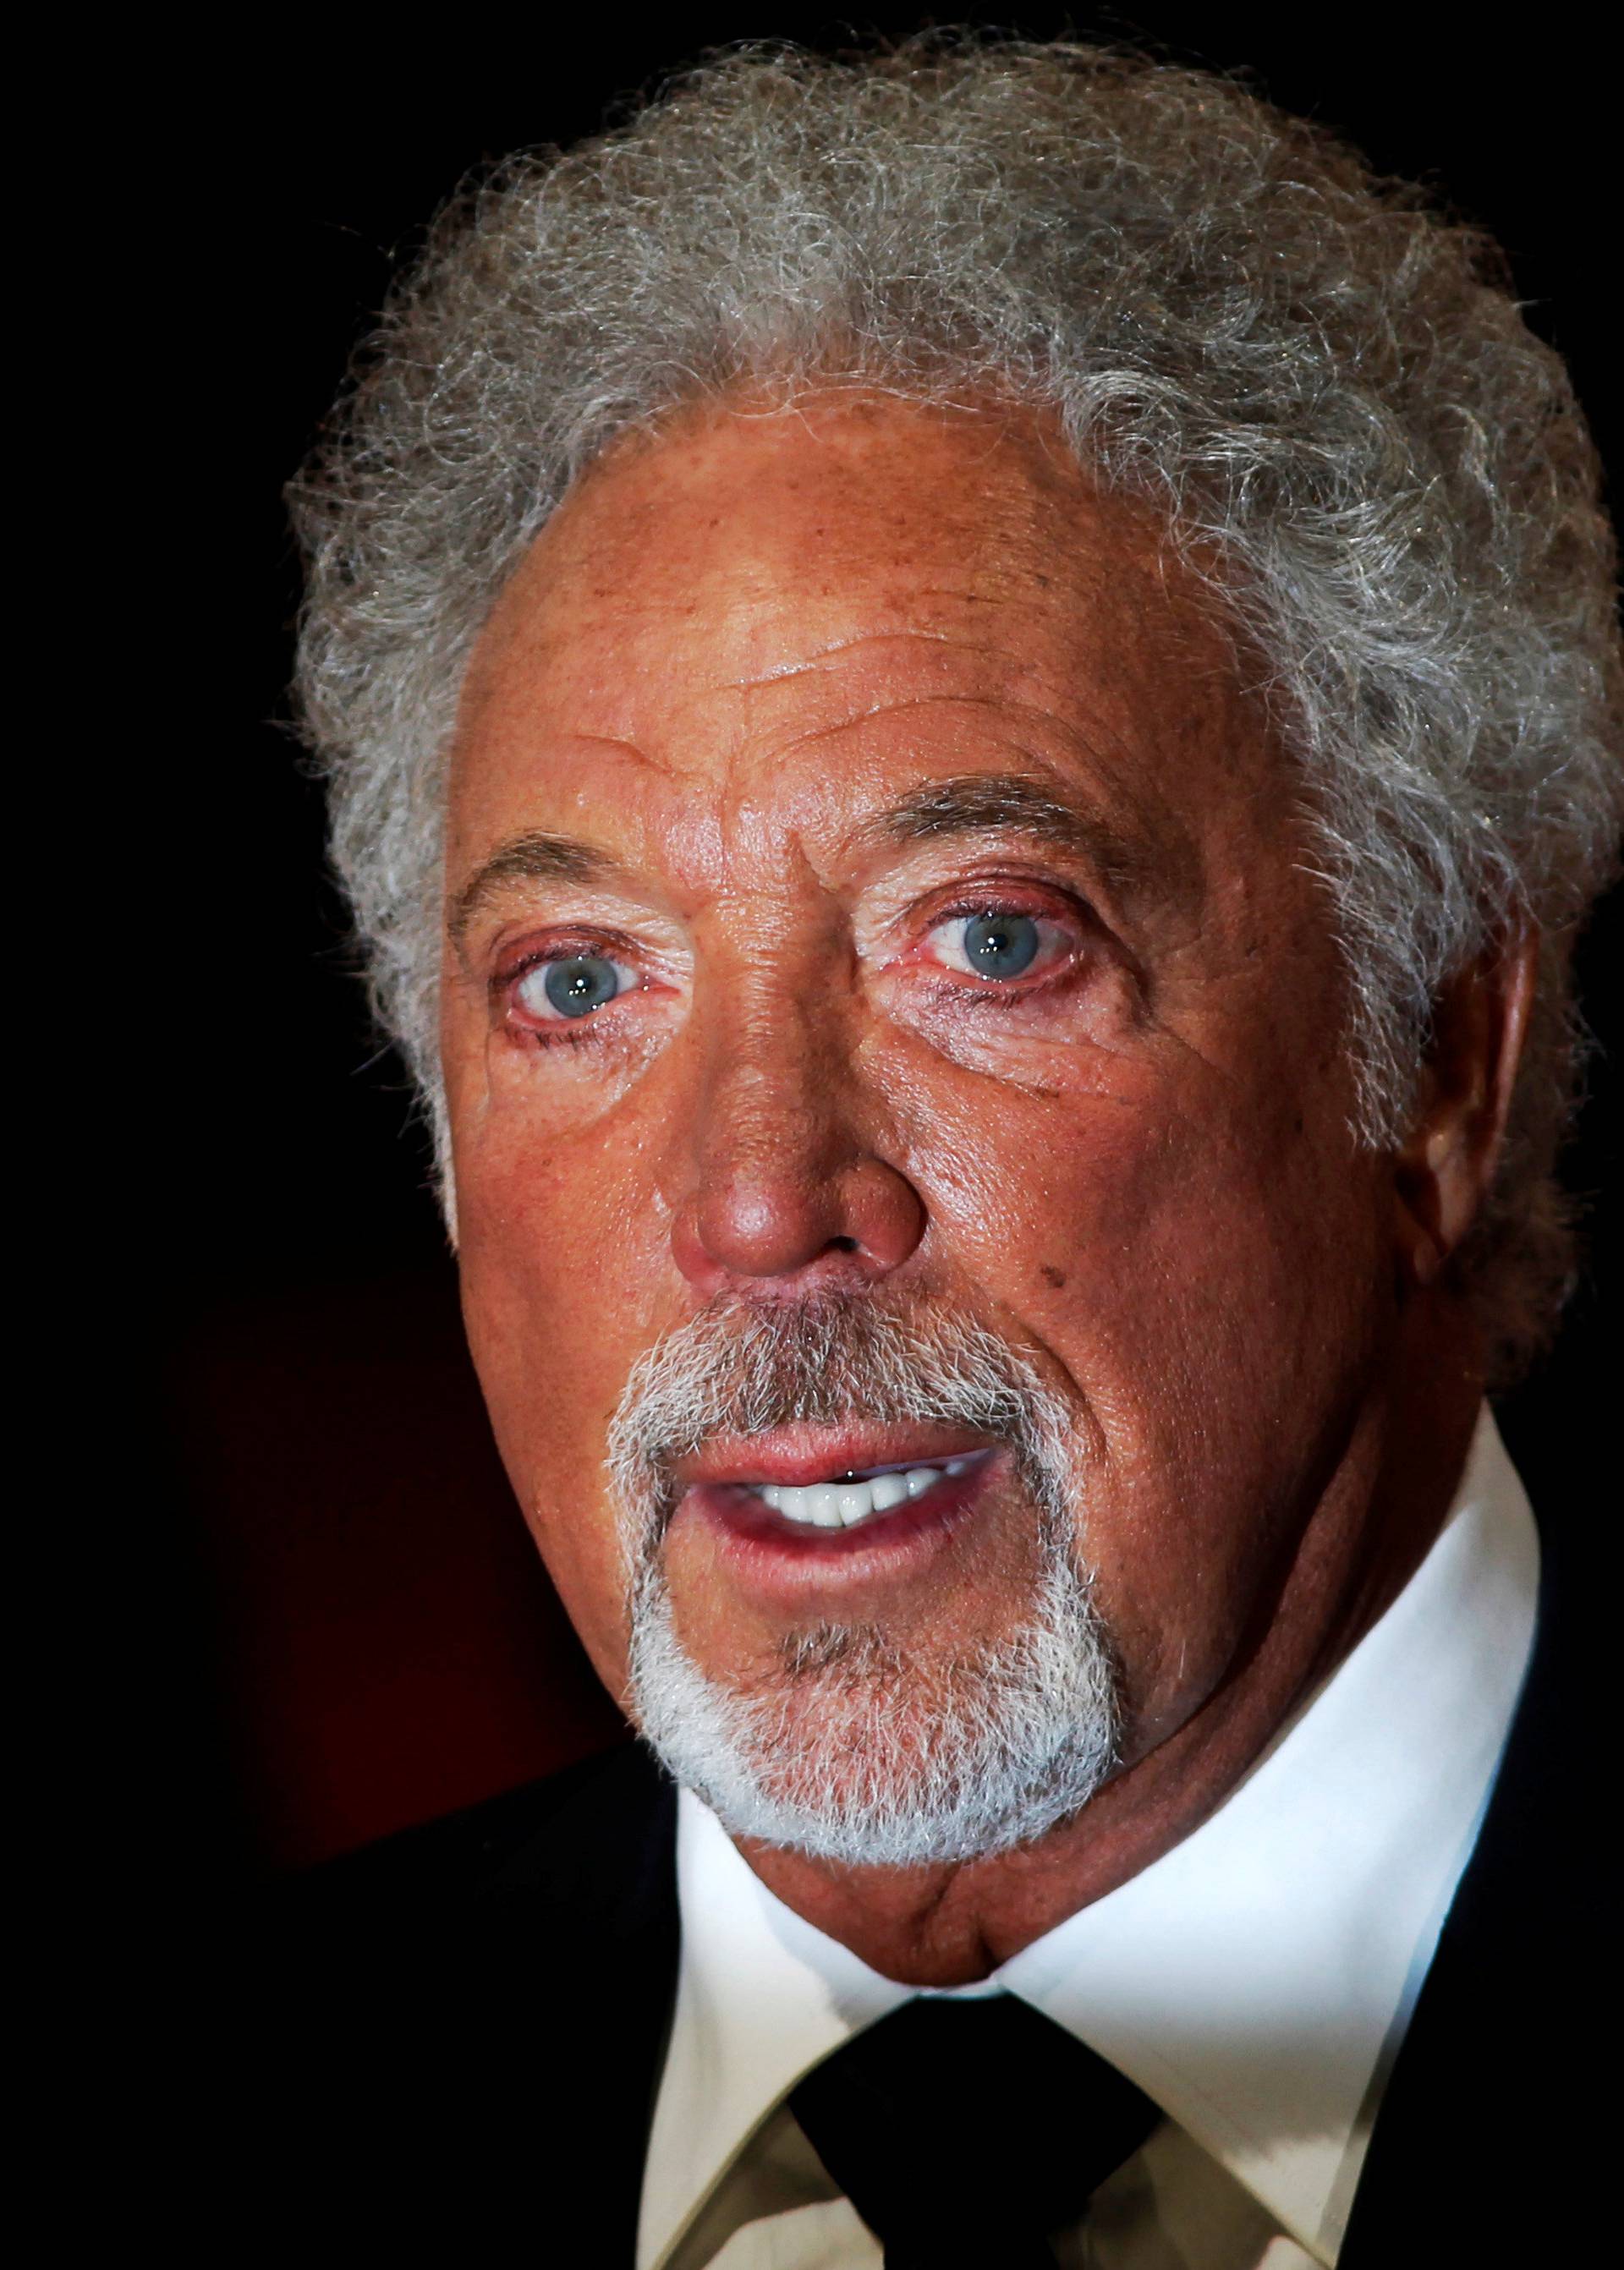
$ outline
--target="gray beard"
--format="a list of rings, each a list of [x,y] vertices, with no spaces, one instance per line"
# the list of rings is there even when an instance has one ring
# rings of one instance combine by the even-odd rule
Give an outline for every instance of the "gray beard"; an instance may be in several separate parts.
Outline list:
[[[641,1732],[673,1776],[713,1808],[729,1832],[850,1865],[901,1866],[970,1860],[1033,1841],[1082,1809],[1114,1769],[1121,1730],[1113,1651],[1093,1604],[1090,1576],[1075,1557],[1079,1450],[1064,1406],[1012,1349],[978,1325],[951,1315],[915,1324],[876,1308],[871,1298],[761,1310],[713,1308],[667,1336],[635,1367],[610,1429],[610,1458],[631,1604],[630,1708]],[[1003,1641],[965,1659],[911,1659],[873,1627],[823,1623],[787,1637],[776,1665],[744,1692],[701,1671],[678,1639],[664,1569],[663,1539],[677,1495],[671,1463],[719,1431],[747,1435],[797,1421],[826,1422],[854,1417],[966,1426],[1006,1442],[1039,1514],[1040,1562],[1031,1613]]]

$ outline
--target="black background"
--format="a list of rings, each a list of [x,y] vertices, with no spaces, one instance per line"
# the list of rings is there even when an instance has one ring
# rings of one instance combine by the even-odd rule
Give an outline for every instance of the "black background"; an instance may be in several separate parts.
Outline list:
[[[819,12],[681,9],[596,35],[564,20],[441,17],[420,48],[401,33],[377,47],[276,19],[228,63],[147,41],[145,146],[174,264],[172,294],[146,322],[160,400],[142,450],[136,517],[181,500],[187,612],[149,657],[137,710],[159,699],[169,724],[150,781],[167,1000],[157,1042],[162,1165],[143,1253],[151,1303],[151,1526],[128,1570],[141,1599],[140,1658],[110,1747],[138,1777],[152,1866],[220,1875],[300,1859],[515,1779],[612,1736],[496,1475],[456,1336],[454,1287],[399,1065],[369,1035],[337,896],[323,873],[322,806],[284,722],[298,575],[279,490],[309,445],[398,256],[463,172],[523,144],[571,141],[598,128],[609,106],[716,42],[771,35],[840,46],[846,26]],[[1507,245],[1531,324],[1567,356],[1605,456],[1617,465],[1613,75],[1557,13],[1504,46],[1390,8],[1285,23],[1269,11],[1148,6],[1142,11],[1027,12],[1022,29],[1146,41],[1183,60],[1248,69],[1276,101],[1346,130],[1383,169],[1428,180]],[[1504,1423],[1538,1502],[1576,1515],[1612,1380],[1595,1258],[1555,1357],[1505,1408]],[[1583,949],[1583,999],[1604,1050],[1568,1179],[1591,1204],[1593,1257],[1617,1225],[1616,1195],[1602,1196],[1619,1130],[1616,898]],[[926,20],[901,11],[862,19],[895,32]]]

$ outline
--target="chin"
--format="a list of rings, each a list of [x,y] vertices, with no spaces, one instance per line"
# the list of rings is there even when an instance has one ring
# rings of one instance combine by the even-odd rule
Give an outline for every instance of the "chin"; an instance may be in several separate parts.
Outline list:
[[[1121,1726],[1114,1653],[1083,1580],[1066,1567],[1050,1571],[1033,1614],[1006,1642],[962,1662],[909,1662],[872,1629],[821,1625],[785,1645],[778,1667],[746,1690],[730,1687],[697,1665],[677,1637],[668,1592],[656,1568],[647,1572],[634,1603],[630,1703],[641,1732],[677,1781],[704,1800],[730,1833],[849,1866],[910,1866],[965,1862],[1034,1842],[1081,1810],[1111,1774],[1119,1756]]]

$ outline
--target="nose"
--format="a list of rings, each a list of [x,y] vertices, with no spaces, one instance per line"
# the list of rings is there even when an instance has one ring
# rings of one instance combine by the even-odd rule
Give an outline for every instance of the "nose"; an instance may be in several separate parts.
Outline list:
[[[672,1211],[672,1251],[680,1272],[702,1297],[772,1284],[797,1292],[830,1280],[877,1281],[905,1264],[924,1236],[926,1209],[907,1174],[886,1156],[873,1130],[874,1107],[856,1071],[836,1015],[780,992],[713,1040],[693,1094],[687,1188]]]

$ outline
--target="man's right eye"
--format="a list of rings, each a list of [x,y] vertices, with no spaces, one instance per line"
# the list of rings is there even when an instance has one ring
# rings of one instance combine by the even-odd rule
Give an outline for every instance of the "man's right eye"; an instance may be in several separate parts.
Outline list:
[[[537,963],[522,976],[515,989],[515,1002],[529,1017],[544,1023],[585,1018],[636,984],[636,974],[629,966],[599,954],[575,954]]]

